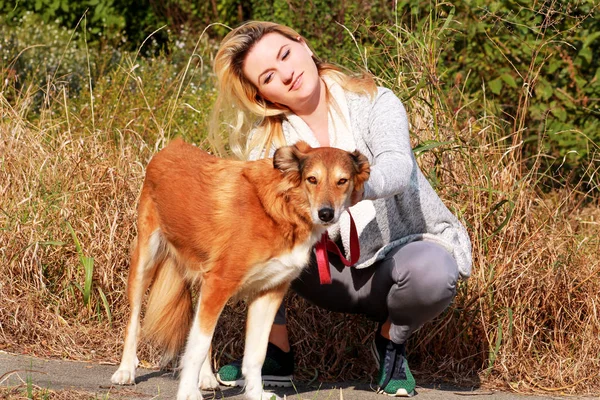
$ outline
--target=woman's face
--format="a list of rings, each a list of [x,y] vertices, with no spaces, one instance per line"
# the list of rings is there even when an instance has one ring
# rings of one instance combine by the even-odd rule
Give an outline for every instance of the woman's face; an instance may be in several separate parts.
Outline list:
[[[262,97],[272,102],[286,106],[293,111],[304,108],[319,100],[320,79],[316,65],[312,57],[312,53],[302,38],[298,41],[292,40],[278,33],[269,33],[264,36],[255,44],[247,55],[243,65],[243,72],[246,78],[255,85]]]

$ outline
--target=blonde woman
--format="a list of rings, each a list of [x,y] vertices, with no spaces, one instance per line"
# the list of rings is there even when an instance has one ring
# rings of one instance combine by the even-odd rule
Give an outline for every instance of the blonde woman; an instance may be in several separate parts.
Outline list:
[[[345,268],[338,257],[330,256],[332,285],[321,285],[315,259],[291,286],[297,293],[321,307],[338,312],[363,314],[380,323],[371,349],[379,365],[379,392],[394,396],[409,396],[414,393],[415,383],[406,359],[406,342],[414,331],[443,312],[455,297],[457,279],[469,277],[471,269],[471,244],[465,228],[444,205],[419,169],[410,145],[407,116],[401,101],[388,89],[377,87],[369,75],[350,75],[316,57],[302,36],[288,27],[273,23],[252,21],[234,29],[223,39],[216,57],[214,67],[218,80],[218,97],[213,114],[211,137],[216,149],[226,149],[242,159],[269,157],[277,147],[303,140],[314,147],[331,146],[351,151],[359,149],[371,162],[371,175],[357,204],[351,209],[359,234],[361,257],[353,267]],[[266,359],[262,372],[265,385],[289,385],[293,371],[293,354],[289,343],[284,309],[282,305],[272,327]],[[226,385],[244,385],[240,364],[235,362],[222,367],[217,374],[218,381]],[[348,255],[350,222],[347,214],[329,234]]]

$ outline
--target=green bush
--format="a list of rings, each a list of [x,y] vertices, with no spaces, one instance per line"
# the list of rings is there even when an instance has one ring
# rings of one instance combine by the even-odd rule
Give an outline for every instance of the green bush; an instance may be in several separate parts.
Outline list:
[[[80,125],[91,119],[95,130],[102,130],[117,138],[123,126],[150,142],[164,135],[182,135],[200,144],[206,135],[206,119],[215,93],[210,71],[210,55],[214,48],[207,39],[183,29],[175,35],[164,29],[170,39],[159,50],[157,42],[147,42],[148,52],[160,54],[156,57],[141,57],[138,51],[131,51],[106,45],[102,46],[87,44],[78,28],[70,30],[55,23],[46,23],[38,15],[27,12],[13,24],[5,24],[0,15],[0,92],[13,107],[27,98],[27,119],[33,121],[41,118],[44,111],[61,116],[67,98],[71,99],[68,113],[72,114],[71,124]]]
[[[528,2],[511,0],[485,1],[484,0],[455,2],[455,19],[461,24],[456,27],[460,33],[453,42],[450,51],[442,58],[451,82],[464,85],[465,91],[483,99],[484,94],[497,115],[504,115],[508,131],[519,132],[524,143],[524,157],[531,157],[540,151],[560,161],[555,166],[561,165],[566,172],[586,166],[600,142],[600,110],[598,100],[600,96],[600,62],[592,55],[600,53],[600,22],[597,2],[593,0],[582,0],[567,2],[541,1],[532,5]],[[564,164],[561,157],[567,157]]]
[[[46,23],[57,23],[70,30],[82,25],[86,28],[87,38],[89,43],[101,46],[109,45],[119,47],[126,50],[134,50],[150,35],[157,29],[166,24],[169,16],[156,13],[152,6],[153,2],[145,0],[140,1],[122,0],[88,0],[80,1],[58,0],[0,0],[0,16],[4,16],[4,23],[17,26],[22,17],[29,13],[34,13]],[[161,45],[165,43],[167,39],[165,32],[160,31],[151,36],[151,40]],[[128,40],[122,39],[124,34]]]

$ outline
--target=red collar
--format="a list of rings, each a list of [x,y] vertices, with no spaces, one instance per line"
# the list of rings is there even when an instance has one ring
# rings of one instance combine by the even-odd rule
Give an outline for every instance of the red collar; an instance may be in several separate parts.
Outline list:
[[[321,284],[331,284],[331,275],[327,251],[337,254],[344,265],[349,266],[355,265],[360,256],[360,249],[356,226],[350,212],[348,211],[350,218],[350,260],[346,259],[338,247],[328,236],[327,231],[324,232],[321,238],[315,245],[316,255],[319,274]]]

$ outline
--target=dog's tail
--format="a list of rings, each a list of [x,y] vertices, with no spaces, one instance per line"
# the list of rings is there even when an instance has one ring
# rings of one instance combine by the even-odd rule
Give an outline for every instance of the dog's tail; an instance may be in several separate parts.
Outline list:
[[[166,256],[159,267],[151,287],[143,327],[143,336],[162,350],[161,366],[164,367],[177,356],[184,345],[189,332],[192,319],[192,296],[189,284],[185,279],[173,258]]]

